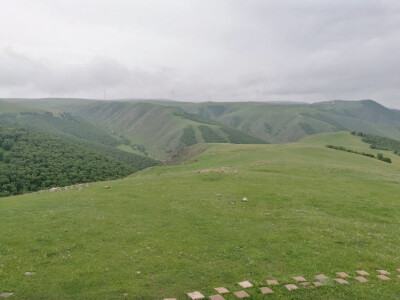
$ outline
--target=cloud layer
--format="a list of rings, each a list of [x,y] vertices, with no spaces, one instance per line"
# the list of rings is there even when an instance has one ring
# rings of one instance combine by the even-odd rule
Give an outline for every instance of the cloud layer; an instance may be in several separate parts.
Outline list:
[[[259,100],[323,101],[329,99],[375,99],[386,105],[400,108],[400,58],[397,54],[400,50],[400,2],[396,0],[356,0],[352,1],[334,0],[321,1],[205,0],[173,0],[169,1],[143,0],[114,2],[103,0],[40,1],[40,5],[27,0],[0,2],[0,97],[42,97],[50,96],[103,98],[105,90],[107,98],[154,97],[191,101],[243,101],[256,100],[258,90]]]

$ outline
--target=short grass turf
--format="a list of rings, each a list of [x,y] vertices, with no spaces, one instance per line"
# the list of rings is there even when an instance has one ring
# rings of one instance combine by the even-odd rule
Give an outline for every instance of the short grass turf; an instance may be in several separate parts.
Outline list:
[[[359,155],[326,148],[326,143],[374,152],[357,137],[344,132],[311,137],[297,143],[282,145],[199,145],[204,152],[182,165],[147,169],[123,180],[95,183],[85,187],[53,192],[47,191],[0,199],[0,293],[10,291],[16,293],[8,299],[161,299],[165,297],[187,298],[186,293],[198,290],[206,296],[216,294],[213,288],[223,286],[232,291],[242,290],[236,282],[250,280],[256,287],[247,290],[253,299],[398,299],[400,292],[400,280],[395,269],[400,268],[400,202],[399,197],[400,157],[384,152],[394,162],[390,164]],[[323,287],[287,291],[282,284],[293,283],[292,276],[303,276],[310,281],[321,272],[329,277]],[[355,277],[357,269],[363,269],[372,274],[367,283],[360,283],[352,278],[346,286],[332,282],[336,272],[343,271]],[[263,296],[257,287],[266,286],[265,279],[279,279],[280,286],[271,288],[276,292],[272,295]],[[377,268],[392,271],[391,280],[383,281],[377,278]],[[23,274],[28,271],[36,272],[32,277]],[[244,196],[248,199],[247,203],[240,201]],[[227,295],[225,299],[234,299],[233,295]]]

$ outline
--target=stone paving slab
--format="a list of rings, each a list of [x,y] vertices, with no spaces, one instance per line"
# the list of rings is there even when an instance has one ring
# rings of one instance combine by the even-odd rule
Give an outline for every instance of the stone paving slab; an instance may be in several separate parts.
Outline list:
[[[350,283],[342,278],[336,278],[334,279],[332,279],[340,284],[348,284]]]
[[[295,279],[293,280],[300,282],[308,281],[303,277],[301,276],[297,276],[292,278]]]
[[[287,284],[286,283],[285,288],[289,290],[289,291],[299,289],[297,288],[299,287],[294,284]]]
[[[229,290],[224,287],[216,287],[218,288],[214,288],[217,292],[218,293],[220,294],[229,293]]]
[[[278,280],[272,279],[267,279],[266,281],[268,285],[279,285],[279,284]]]
[[[319,280],[324,280],[329,278],[323,274],[319,274],[314,277]]]
[[[203,295],[198,291],[193,291],[195,292],[187,293],[187,296],[193,300],[199,299],[203,299],[206,297]]]
[[[323,283],[319,281],[317,281],[313,283],[315,287],[323,286]]]
[[[353,278],[358,281],[363,283],[368,281],[365,277],[361,276],[358,276]]]
[[[390,278],[386,276],[381,274],[382,275],[378,275],[376,276],[382,280],[390,280]]]
[[[296,276],[292,279],[298,282],[305,287],[310,287],[314,286],[316,287],[325,285],[320,281],[316,281],[312,283],[308,282],[303,276]],[[224,287],[213,288],[219,293],[208,297],[212,300],[226,300],[221,294],[229,293],[229,290]],[[355,271],[359,276],[352,277],[356,280],[362,283],[369,282],[364,276],[369,276],[370,274],[364,270],[357,270]],[[344,272],[335,272],[341,278],[333,278],[334,281],[340,284],[349,284],[349,282],[342,278],[351,278],[351,276]],[[195,300],[205,299],[205,296],[198,291],[193,291],[195,292],[187,293],[187,295],[190,299]],[[382,280],[386,281],[392,279],[385,275],[391,275],[390,271],[382,270],[375,270],[380,274],[376,276]],[[251,296],[245,291],[243,290],[232,293],[238,298],[246,298]],[[275,292],[268,287],[260,287],[261,294],[272,294]],[[237,282],[243,288],[252,288],[253,284],[248,281]],[[300,287],[295,284],[287,284],[283,286],[289,291],[298,289]],[[279,285],[278,280],[274,279],[267,279],[266,282],[269,285]],[[329,277],[323,274],[314,275],[317,280],[325,280],[329,278]],[[5,298],[14,295],[14,292],[2,292],[0,296]],[[24,275],[34,275],[34,272],[25,272]],[[177,298],[165,298],[162,300],[177,300]],[[400,274],[395,275],[400,279]],[[396,269],[396,271],[400,272],[400,268]]]
[[[212,300],[225,300],[225,298],[219,294],[210,296],[208,297]]]
[[[262,294],[270,294],[274,293],[274,291],[267,287],[261,287],[260,290]]]
[[[246,298],[251,296],[246,292],[244,291],[236,291],[238,292],[234,292],[234,295],[239,298]]]
[[[241,281],[243,282],[238,282],[239,285],[244,288],[250,288],[254,286],[248,281]]]
[[[337,275],[342,278],[349,278],[350,277],[347,273],[343,272],[336,272]]]
[[[369,276],[370,274],[364,270],[356,270],[356,274],[357,273],[362,276]]]

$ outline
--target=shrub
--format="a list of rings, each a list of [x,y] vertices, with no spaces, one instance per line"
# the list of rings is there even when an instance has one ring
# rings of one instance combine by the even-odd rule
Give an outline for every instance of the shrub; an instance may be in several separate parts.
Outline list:
[[[391,163],[391,159],[387,157],[384,157],[383,154],[379,153],[378,153],[376,157],[375,156],[375,155],[371,153],[361,152],[349,149],[346,148],[342,146],[326,145],[327,148],[329,148],[347,152],[361,155],[372,158],[376,158],[377,159],[383,161],[387,163]]]

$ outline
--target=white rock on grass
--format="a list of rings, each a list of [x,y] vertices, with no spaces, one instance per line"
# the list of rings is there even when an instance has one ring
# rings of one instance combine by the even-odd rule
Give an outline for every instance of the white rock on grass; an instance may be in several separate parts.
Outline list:
[[[0,297],[6,298],[11,296],[15,294],[12,292],[4,292],[0,294]]]
[[[35,272],[25,272],[24,275],[31,276],[35,274]]]

